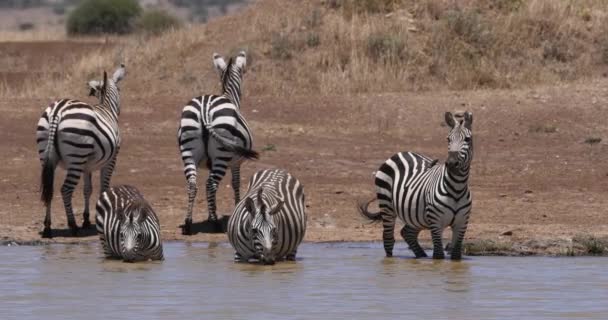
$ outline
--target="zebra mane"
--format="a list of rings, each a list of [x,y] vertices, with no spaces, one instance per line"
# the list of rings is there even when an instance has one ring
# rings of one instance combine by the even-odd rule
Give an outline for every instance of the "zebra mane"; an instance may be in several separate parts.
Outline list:
[[[234,63],[234,58],[232,57],[230,57],[229,61],[228,61],[224,72],[222,78],[222,89],[226,88],[228,84],[230,77],[231,68]]]
[[[134,210],[140,211],[139,212],[139,219],[138,217],[139,222],[143,222],[147,217],[148,215],[148,211],[151,210],[151,209],[148,203],[142,198],[138,198],[131,200],[131,201],[125,208],[125,213],[128,212],[132,215]]]

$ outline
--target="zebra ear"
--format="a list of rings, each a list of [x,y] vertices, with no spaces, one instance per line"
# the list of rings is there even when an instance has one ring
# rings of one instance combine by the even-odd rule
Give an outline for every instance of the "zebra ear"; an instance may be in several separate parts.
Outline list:
[[[117,83],[123,79],[125,75],[126,71],[125,66],[124,64],[121,64],[119,68],[115,71],[112,78],[115,83]]]
[[[245,207],[248,212],[249,212],[251,217],[253,218],[255,215],[256,214],[254,200],[249,197],[248,196],[245,200]]]
[[[246,66],[246,55],[245,51],[242,51],[237,55],[236,60],[236,64],[238,68],[244,69]]]
[[[99,81],[95,80],[92,80],[88,82],[89,90],[90,88],[89,96],[95,96],[100,89],[101,85]]]
[[[222,74],[225,70],[227,65],[226,64],[223,57],[217,53],[214,53],[213,55],[213,59],[214,65],[220,74]]]
[[[276,214],[281,210],[284,205],[284,201],[279,201],[273,208],[269,213],[271,216]]]
[[[446,112],[445,114],[445,118],[446,124],[453,128],[456,126],[456,121],[452,113],[450,112]]]
[[[467,112],[464,113],[464,127],[470,130],[472,130],[472,127],[473,117],[472,113],[467,111]]]

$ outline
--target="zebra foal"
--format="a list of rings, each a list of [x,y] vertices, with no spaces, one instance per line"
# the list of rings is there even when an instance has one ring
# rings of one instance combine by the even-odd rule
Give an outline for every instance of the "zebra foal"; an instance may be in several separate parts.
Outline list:
[[[286,171],[278,169],[257,171],[250,180],[248,191],[243,200],[238,203],[228,222],[228,239],[236,251],[235,262],[245,262],[251,259],[256,259],[265,264],[272,264],[283,259],[295,260],[298,246],[304,238],[306,227],[307,218],[305,210],[303,187],[298,180]]]
[[[106,257],[121,259],[127,262],[132,262],[148,260],[163,260],[163,252],[159,220],[157,216],[151,207],[136,188],[128,185],[123,185],[110,188],[101,194],[96,206],[96,226],[103,248]]]
[[[210,170],[206,185],[208,209],[208,220],[217,223],[216,206],[216,193],[220,182],[230,167],[232,174],[232,187],[234,192],[235,204],[240,201],[240,164],[245,159],[258,159],[258,153],[252,149],[253,140],[251,132],[244,118],[240,112],[241,84],[246,64],[246,57],[245,52],[241,52],[234,58],[230,58],[227,64],[219,54],[213,54],[213,62],[220,75],[222,86],[222,95],[205,95],[194,98],[183,108],[178,133],[178,143],[184,167],[184,172],[187,182],[188,204],[185,222],[181,233],[188,235],[192,234],[192,211],[198,188],[197,183],[198,167],[202,163]]]
[[[394,236],[394,229],[397,216],[405,224],[400,233],[417,258],[427,256],[417,240],[421,230],[429,229],[433,239],[433,259],[443,259],[442,235],[445,228],[450,226],[453,234],[452,239],[451,259],[460,260],[462,253],[462,243],[467,227],[472,204],[471,195],[468,184],[471,161],[473,157],[472,114],[465,111],[463,121],[457,121],[451,113],[447,112],[444,119],[451,129],[448,135],[448,158],[444,164],[437,164],[437,161],[413,152],[404,152],[396,154],[386,161],[375,174],[376,193],[380,211],[375,213],[368,211],[368,206],[374,199],[359,206],[360,213],[369,220],[383,222],[383,232],[384,248],[387,256],[391,257],[395,241]]]
[[[67,174],[61,191],[69,227],[73,235],[77,235],[78,229],[74,216],[72,205],[72,194],[81,177],[84,176],[84,197],[83,228],[87,228],[91,226],[89,219],[89,201],[93,190],[91,181],[92,171],[101,170],[100,178],[101,192],[109,187],[120,145],[120,137],[118,125],[118,117],[120,113],[120,98],[118,84],[125,76],[125,66],[121,65],[110,79],[104,71],[103,81],[90,81],[88,84],[91,90],[89,94],[99,98],[99,104],[91,105],[77,100],[65,99],[56,101],[46,108],[38,123],[37,130],[37,142],[39,157],[42,164],[41,181],[41,199],[46,207],[43,237],[52,238],[51,225],[51,205],[55,170],[58,165],[66,169]]]

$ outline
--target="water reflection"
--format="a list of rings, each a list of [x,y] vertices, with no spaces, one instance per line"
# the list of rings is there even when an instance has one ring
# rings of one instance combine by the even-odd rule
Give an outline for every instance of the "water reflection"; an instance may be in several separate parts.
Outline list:
[[[234,251],[227,243],[192,243],[166,242],[165,247],[165,261],[131,264],[102,258],[100,246],[96,243],[88,245],[48,245],[36,247],[0,247],[0,319],[103,319],[120,317],[199,319],[228,318],[265,319],[291,318],[348,319],[442,318],[465,319],[511,319],[532,318],[604,319],[608,311],[604,300],[608,293],[608,275],[605,271],[606,258],[580,258],[576,259],[477,257],[455,262],[444,260],[402,258],[384,258],[379,244],[302,244],[297,262],[282,262],[269,266],[232,262]]]

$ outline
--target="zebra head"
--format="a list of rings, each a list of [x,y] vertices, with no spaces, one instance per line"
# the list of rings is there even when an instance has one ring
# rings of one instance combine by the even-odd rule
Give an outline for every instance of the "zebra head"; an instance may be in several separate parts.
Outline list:
[[[274,249],[278,241],[278,235],[274,217],[283,207],[284,202],[280,201],[275,204],[271,204],[264,201],[262,197],[263,189],[259,188],[257,195],[257,203],[251,197],[245,198],[245,208],[250,214],[250,238],[252,242],[256,257],[264,264],[275,264]]]
[[[142,226],[147,217],[148,213],[145,204],[140,201],[135,201],[125,208],[123,215],[120,215],[120,248],[124,262],[132,262],[140,260],[142,256],[141,252],[147,247],[146,239],[150,238],[146,235],[146,229]]]
[[[446,165],[450,171],[468,172],[473,156],[473,150],[472,127],[473,117],[471,112],[464,112],[463,120],[457,121],[452,113],[448,112],[445,113],[445,121],[451,128],[451,130],[447,137],[448,145],[448,157],[446,163]]]
[[[98,98],[101,104],[107,103],[119,114],[119,94],[120,89],[117,84],[123,79],[126,73],[126,69],[124,64],[121,64],[119,68],[116,70],[111,78],[108,78],[107,74],[104,70],[103,81],[92,80],[87,83],[89,88],[89,96],[94,96]]]
[[[228,63],[226,63],[223,57],[217,53],[213,53],[213,60],[215,68],[219,71],[222,86],[222,92],[240,108],[241,84],[243,75],[245,71],[246,63],[246,53],[242,51],[235,57],[229,59]]]

